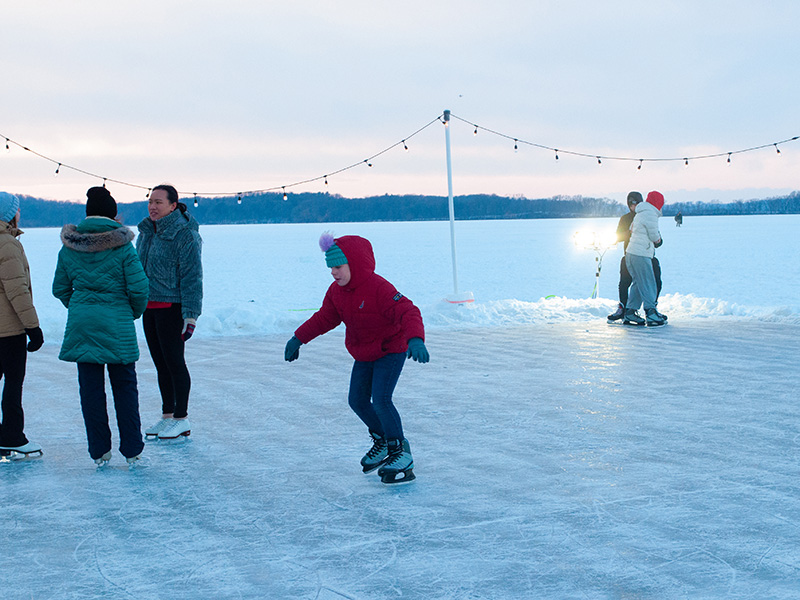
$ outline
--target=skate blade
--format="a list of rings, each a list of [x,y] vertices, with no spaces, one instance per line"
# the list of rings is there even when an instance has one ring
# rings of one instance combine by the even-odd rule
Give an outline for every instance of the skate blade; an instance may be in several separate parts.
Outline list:
[[[388,457],[387,459],[371,467],[364,467],[362,464],[362,472],[365,474],[371,473],[383,466],[387,461],[388,463]]]
[[[32,452],[26,453],[14,451],[11,451],[11,453],[7,458],[11,462],[22,462],[40,459],[43,455],[43,453],[40,449]]]
[[[408,469],[408,470],[395,473],[384,473],[381,477],[381,482],[385,484],[394,485],[408,483],[416,479],[413,469]]]
[[[189,439],[189,434],[192,433],[191,430],[189,430],[174,436],[166,438],[158,437],[159,441],[166,442],[173,442],[182,438]]]
[[[625,321],[624,320],[623,325],[629,326],[633,326],[638,327],[645,326],[645,323],[638,323],[630,321]]]

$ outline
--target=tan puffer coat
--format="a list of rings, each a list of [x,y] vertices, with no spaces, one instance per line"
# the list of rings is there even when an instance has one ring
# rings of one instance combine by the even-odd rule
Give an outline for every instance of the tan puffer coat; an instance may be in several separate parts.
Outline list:
[[[38,316],[33,304],[29,265],[22,246],[17,238],[22,232],[4,221],[0,221],[0,337],[9,337],[24,333],[26,329],[34,328],[39,326]]]

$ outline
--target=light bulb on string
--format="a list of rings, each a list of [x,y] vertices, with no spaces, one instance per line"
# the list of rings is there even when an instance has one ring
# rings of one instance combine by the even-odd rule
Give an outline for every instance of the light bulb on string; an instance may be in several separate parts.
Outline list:
[[[150,196],[151,190],[152,189],[148,188],[145,196],[145,200],[149,200]]]
[[[242,203],[242,195],[240,192],[237,196],[237,204],[241,205]]]
[[[325,175],[324,178],[324,185],[329,185],[328,182],[327,175]]]
[[[600,156],[596,156],[598,164],[602,164],[601,159],[601,157]]]
[[[689,165],[689,163],[688,158],[684,158],[684,163],[687,168]]]
[[[287,201],[288,199],[287,193],[286,192],[285,187],[286,186],[282,187],[283,193],[283,201]]]
[[[515,137],[514,142],[514,151],[517,152],[518,150],[518,141]]]
[[[473,134],[475,136],[477,136],[478,132],[478,126],[476,125],[474,125],[475,128]]]
[[[774,146],[776,150],[776,151],[779,155],[781,152],[777,145],[777,143],[775,143]]]
[[[405,140],[402,140],[402,142],[404,146],[404,149],[407,153],[409,150],[409,149],[407,145]]]
[[[643,163],[643,159],[640,159],[639,164],[637,168],[637,170],[641,170],[642,168]]]
[[[732,153],[728,151],[727,162],[729,165],[731,162],[731,157]]]
[[[9,139],[7,138],[6,137],[5,149],[7,153],[10,153]]]
[[[372,167],[373,166],[371,162],[370,163],[368,159],[365,159],[363,162],[367,164],[368,167]]]
[[[558,151],[558,149],[555,149],[555,160],[559,160]]]
[[[197,208],[199,204],[198,202],[197,195],[198,194],[194,193],[194,200],[193,204],[195,208]]]
[[[101,187],[106,188],[106,184],[107,180],[106,178],[103,178],[103,186]]]
[[[61,163],[58,163],[57,167],[54,173],[54,176],[58,176],[60,172]]]

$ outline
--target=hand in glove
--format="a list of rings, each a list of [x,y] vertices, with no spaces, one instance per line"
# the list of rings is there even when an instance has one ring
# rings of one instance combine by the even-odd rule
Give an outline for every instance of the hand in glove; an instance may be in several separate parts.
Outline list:
[[[285,359],[287,362],[291,362],[299,358],[299,350],[302,344],[295,336],[291,336],[293,337],[287,342],[285,349]]]
[[[430,361],[429,353],[422,339],[415,336],[408,341],[408,352],[407,357],[421,363],[426,363]]]
[[[40,327],[36,327],[34,328],[26,328],[25,332],[29,339],[30,340],[27,345],[27,352],[34,352],[40,349],[44,342],[43,333]]]
[[[182,328],[181,337],[182,341],[186,342],[191,338],[195,330],[196,324],[196,319],[192,318],[185,318],[184,321],[183,330]]]
[[[659,240],[655,242],[654,243],[654,247],[657,248],[661,247],[663,243],[663,239],[661,238],[659,238]]]

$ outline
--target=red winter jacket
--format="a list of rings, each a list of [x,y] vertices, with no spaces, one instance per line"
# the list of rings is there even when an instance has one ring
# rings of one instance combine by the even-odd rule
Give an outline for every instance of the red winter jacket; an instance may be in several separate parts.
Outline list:
[[[347,259],[351,274],[350,282],[344,287],[333,282],[328,289],[321,308],[295,331],[296,338],[304,344],[336,327],[344,321],[346,328],[345,346],[353,358],[359,361],[374,361],[390,353],[407,352],[409,338],[419,337],[424,340],[424,327],[419,309],[408,299],[398,292],[390,282],[375,273],[375,260],[371,244],[367,239],[356,236],[344,236],[334,240]]]

